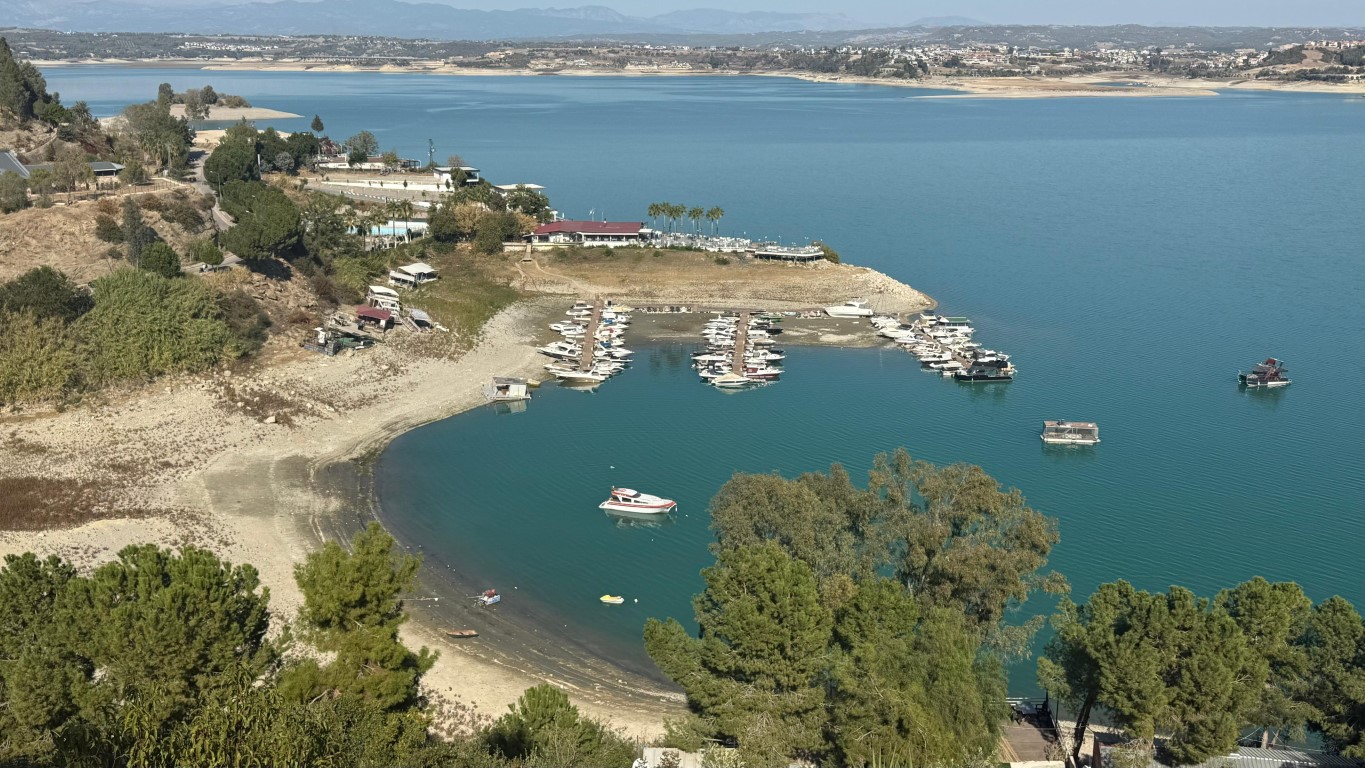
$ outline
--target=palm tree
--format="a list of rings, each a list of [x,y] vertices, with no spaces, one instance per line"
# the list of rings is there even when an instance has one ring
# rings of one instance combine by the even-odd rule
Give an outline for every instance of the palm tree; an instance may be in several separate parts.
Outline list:
[[[712,237],[716,236],[718,223],[723,217],[725,213],[723,209],[717,206],[711,208],[706,211],[706,217],[712,226]]]
[[[700,235],[699,225],[701,220],[705,214],[705,210],[700,207],[692,207],[687,212],[687,216],[693,223],[693,235]]]
[[[657,219],[662,214],[663,204],[658,202],[649,204],[647,211],[647,214],[651,219],[653,227],[657,230]]]
[[[403,199],[396,204],[396,210],[403,218],[405,225],[405,240],[411,243],[410,221],[414,213],[414,205],[412,201],[407,199]]]

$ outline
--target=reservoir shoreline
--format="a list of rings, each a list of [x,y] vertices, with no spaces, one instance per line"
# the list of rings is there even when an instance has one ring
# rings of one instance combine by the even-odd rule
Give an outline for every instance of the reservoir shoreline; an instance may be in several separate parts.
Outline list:
[[[303,600],[292,576],[296,565],[327,541],[346,541],[373,519],[392,525],[402,547],[421,552],[421,544],[404,537],[393,510],[384,510],[376,493],[374,465],[388,444],[408,431],[486,405],[482,389],[493,376],[545,377],[537,347],[548,326],[575,298],[596,293],[648,305],[668,295],[668,282],[656,282],[642,295],[629,297],[593,280],[595,269],[571,277],[544,269],[537,261],[533,291],[527,276],[513,282],[525,295],[485,324],[476,347],[455,360],[410,355],[400,343],[338,358],[309,357],[258,369],[185,377],[79,408],[0,419],[10,436],[0,453],[14,472],[87,478],[109,472],[103,465],[129,453],[182,456],[185,463],[150,469],[137,485],[120,486],[117,508],[141,510],[139,517],[114,517],[63,529],[0,532],[0,555],[27,552],[64,557],[81,569],[94,568],[130,544],[150,542],[167,547],[202,545],[230,561],[255,565],[280,621],[292,620]],[[408,603],[412,620],[401,630],[405,643],[441,650],[441,658],[424,679],[432,697],[461,701],[496,717],[528,687],[547,681],[566,689],[584,712],[643,739],[660,734],[663,718],[682,712],[682,696],[646,669],[628,670],[580,639],[556,632],[554,611],[508,599],[495,610],[479,611],[466,597],[492,585],[427,550],[419,588]],[[855,285],[887,307],[908,311],[933,305],[932,299],[876,271],[845,265],[804,272],[765,264],[727,267],[736,278],[719,297],[681,279],[676,284],[681,302],[700,307],[739,303],[792,309],[762,295],[775,271],[811,287],[799,305],[828,294],[828,303],[839,303]],[[272,392],[305,403],[289,427],[224,403],[224,390],[249,400],[248,392]],[[697,337],[706,314],[642,316],[642,329],[657,321],[660,339]],[[854,346],[853,329],[815,323],[803,337],[793,332],[786,344]],[[443,636],[444,629],[479,628],[481,638],[456,645]],[[875,338],[864,324],[862,345]],[[499,590],[515,595],[515,585],[498,585]]]

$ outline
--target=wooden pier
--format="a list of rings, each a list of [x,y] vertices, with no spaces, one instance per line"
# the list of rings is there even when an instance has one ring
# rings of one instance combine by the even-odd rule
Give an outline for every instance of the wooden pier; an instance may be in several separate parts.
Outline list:
[[[604,307],[604,300],[599,297],[595,299],[591,318],[585,330],[579,367],[579,372],[589,372],[592,368],[596,349],[597,335]]]
[[[747,338],[751,312],[747,310],[740,310],[736,326],[735,341],[731,364],[731,372],[743,376],[745,369],[745,356],[747,348]]]

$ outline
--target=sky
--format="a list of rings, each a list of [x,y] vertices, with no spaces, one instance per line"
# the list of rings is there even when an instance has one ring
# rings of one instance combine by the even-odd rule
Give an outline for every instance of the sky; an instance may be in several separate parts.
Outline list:
[[[675,10],[714,7],[735,11],[837,13],[876,25],[906,24],[924,17],[960,16],[996,24],[1041,24],[1098,25],[1117,24],[1225,26],[1342,26],[1365,27],[1365,0],[1128,0],[1119,3],[1112,0],[842,0],[836,4],[826,0],[653,0],[425,0],[463,8],[486,10],[509,10],[528,7],[574,7],[599,4],[631,16],[649,16]],[[247,0],[132,0],[149,5],[171,5],[237,3]],[[45,0],[55,6],[73,4],[90,0]]]

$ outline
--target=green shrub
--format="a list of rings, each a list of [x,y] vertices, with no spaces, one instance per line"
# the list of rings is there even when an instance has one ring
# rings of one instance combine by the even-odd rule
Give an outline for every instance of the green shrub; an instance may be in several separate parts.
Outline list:
[[[105,242],[117,244],[123,242],[124,236],[121,225],[110,216],[102,214],[96,216],[95,225],[95,233],[97,238]]]
[[[146,270],[168,278],[176,277],[181,274],[180,265],[180,259],[169,245],[160,241],[151,243],[143,252],[137,267]]]
[[[223,261],[223,253],[210,239],[200,239],[190,244],[186,254],[189,259],[209,265],[220,265]]]
[[[7,171],[0,176],[0,212],[11,213],[28,207],[29,203],[26,183],[23,177],[13,171]]]
[[[48,266],[35,268],[12,280],[0,285],[0,311],[14,313],[32,312],[38,319],[56,319],[68,324],[91,309],[93,303],[89,292],[75,285],[65,274]]]
[[[177,198],[167,203],[162,213],[163,219],[172,222],[188,232],[197,232],[202,229],[205,223],[204,216],[192,200]]]
[[[73,387],[78,375],[80,356],[76,345],[63,322],[55,317],[41,318],[31,310],[17,313],[0,311],[0,405],[56,400]]]
[[[232,355],[240,342],[226,322],[215,292],[199,280],[170,279],[145,270],[124,269],[91,283],[96,305],[74,325],[88,350],[86,379],[91,383],[100,384],[122,380],[144,380],[163,374],[203,370]]]

